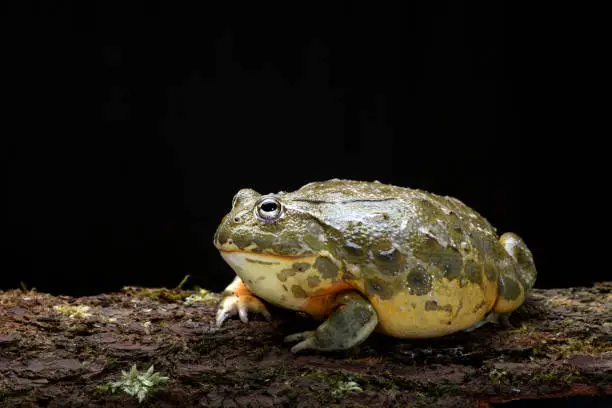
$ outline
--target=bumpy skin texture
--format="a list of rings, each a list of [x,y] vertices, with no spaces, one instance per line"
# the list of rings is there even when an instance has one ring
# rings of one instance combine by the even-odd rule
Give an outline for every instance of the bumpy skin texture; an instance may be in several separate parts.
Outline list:
[[[500,239],[487,220],[457,199],[381,183],[333,179],[328,181],[309,183],[295,192],[261,195],[250,189],[240,190],[234,198],[232,209],[224,218],[215,234],[214,243],[252,294],[279,306],[308,313],[316,318],[327,318],[338,306],[337,293],[354,292],[370,303],[377,315],[376,330],[400,338],[420,338],[440,336],[475,326],[491,312],[498,315],[507,314],[522,304],[537,275],[531,252],[516,234],[506,233]],[[272,220],[261,219],[259,212],[267,198],[279,204],[280,210]],[[258,310],[251,300],[248,310]]]

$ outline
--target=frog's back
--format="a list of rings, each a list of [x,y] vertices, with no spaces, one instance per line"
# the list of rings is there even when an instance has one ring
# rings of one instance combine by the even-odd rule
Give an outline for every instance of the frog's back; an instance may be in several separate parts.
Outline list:
[[[437,195],[418,190],[377,183],[342,180],[332,180],[308,184],[286,196],[296,202],[319,203],[319,219],[326,225],[330,244],[329,258],[342,263],[342,281],[348,283],[369,299],[379,315],[379,330],[398,337],[429,337],[446,334],[468,328],[484,318],[486,314],[496,307],[502,277],[512,293],[507,294],[513,307],[522,300],[533,282],[525,277],[515,259],[504,249],[495,230],[485,218],[455,198]]]

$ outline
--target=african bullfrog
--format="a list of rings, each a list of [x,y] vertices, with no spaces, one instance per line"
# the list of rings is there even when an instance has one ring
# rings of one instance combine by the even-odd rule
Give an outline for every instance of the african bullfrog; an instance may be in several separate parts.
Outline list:
[[[333,179],[307,184],[293,192],[262,195],[251,189],[242,189],[234,196],[231,210],[223,219],[214,236],[214,244],[237,275],[225,291],[217,313],[217,326],[236,313],[246,323],[248,312],[260,313],[270,320],[270,315],[261,299],[281,307],[302,312],[323,321],[316,330],[290,335],[284,340],[298,343],[290,350],[344,350],[363,342],[374,330],[398,338],[426,338],[442,336],[462,330],[471,330],[487,322],[506,317],[523,303],[537,276],[532,254],[520,237],[511,232],[498,237],[495,228],[482,216],[455,198],[381,183]]]

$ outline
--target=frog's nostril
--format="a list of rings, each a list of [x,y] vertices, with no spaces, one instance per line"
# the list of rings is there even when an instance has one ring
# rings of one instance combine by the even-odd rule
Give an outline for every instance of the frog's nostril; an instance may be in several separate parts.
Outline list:
[[[233,218],[233,221],[237,223],[240,221],[240,218],[237,216]]]

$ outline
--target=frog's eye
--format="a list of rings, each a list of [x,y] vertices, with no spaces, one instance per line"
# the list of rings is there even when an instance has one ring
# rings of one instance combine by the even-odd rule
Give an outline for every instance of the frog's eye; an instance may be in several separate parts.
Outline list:
[[[268,223],[277,220],[280,216],[282,212],[282,206],[279,200],[275,198],[271,197],[267,197],[262,200],[257,204],[256,208],[256,212],[257,216],[260,221]]]

